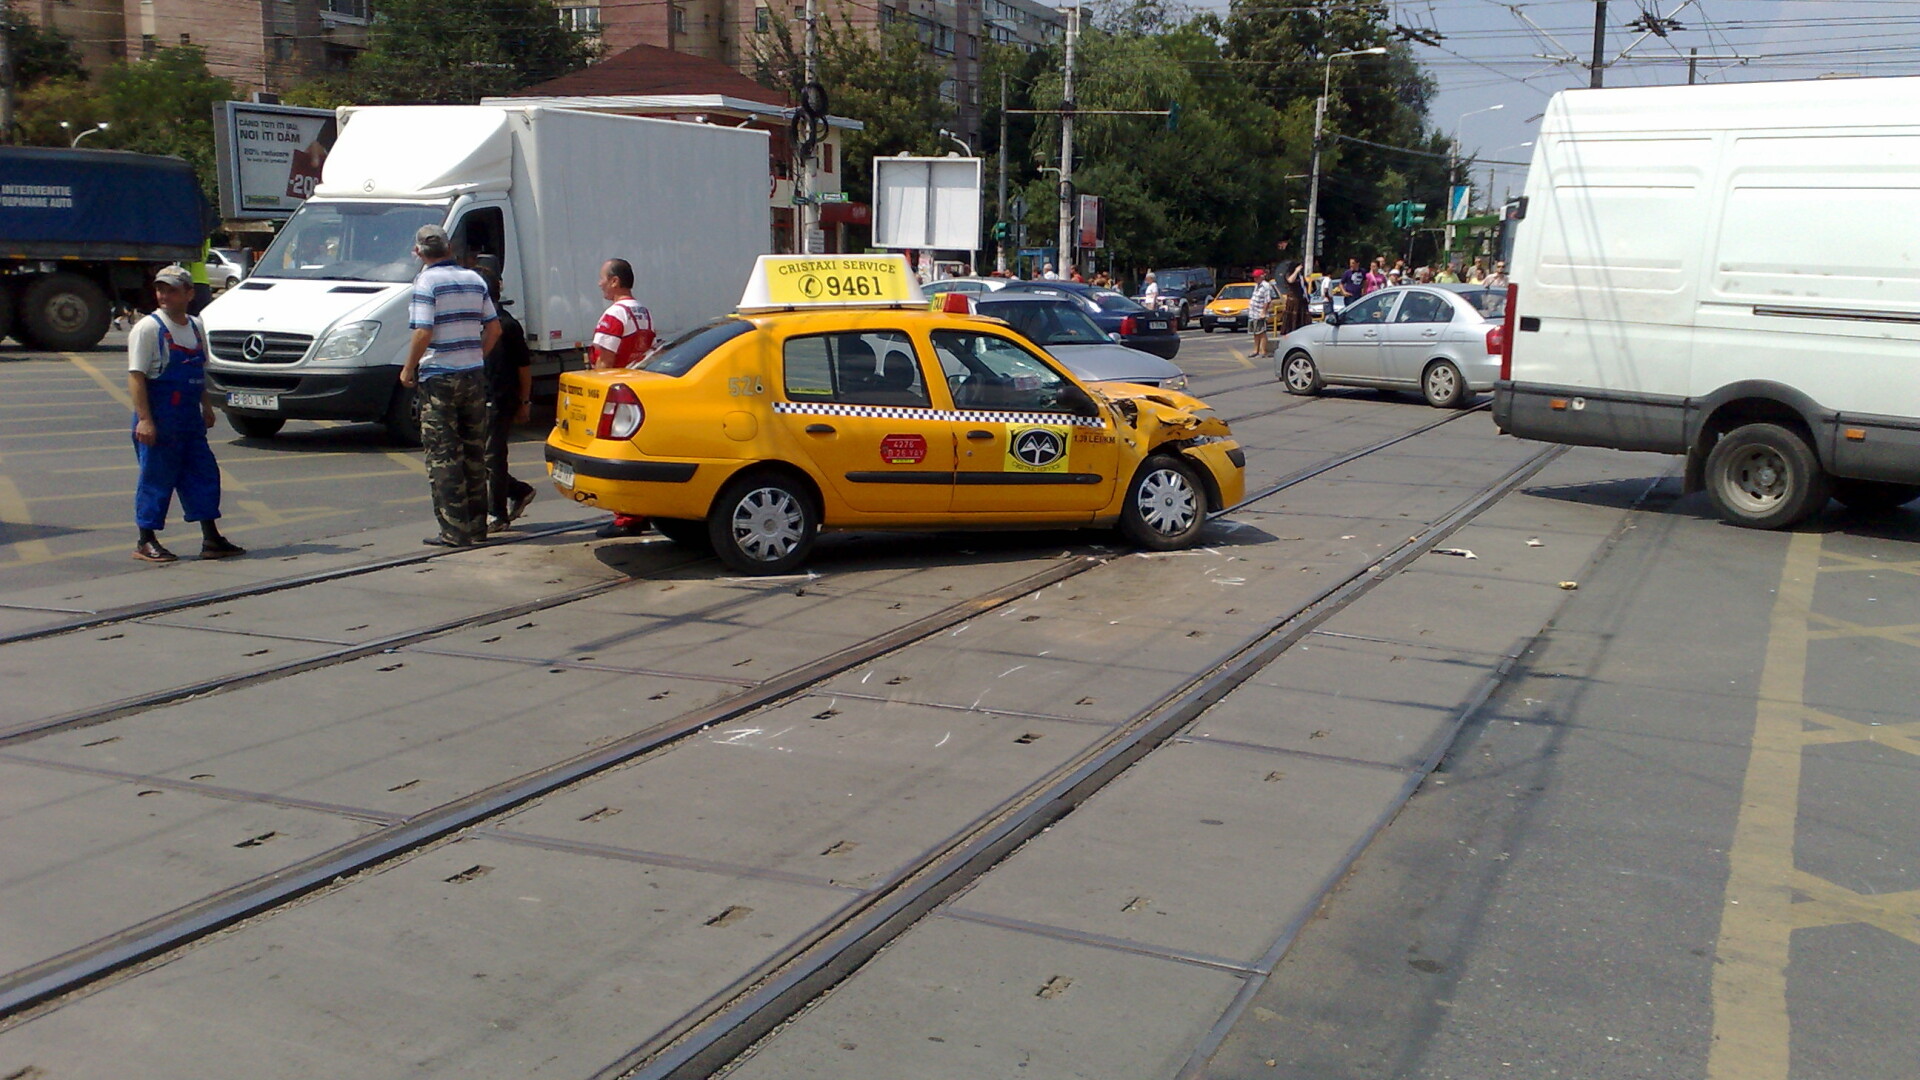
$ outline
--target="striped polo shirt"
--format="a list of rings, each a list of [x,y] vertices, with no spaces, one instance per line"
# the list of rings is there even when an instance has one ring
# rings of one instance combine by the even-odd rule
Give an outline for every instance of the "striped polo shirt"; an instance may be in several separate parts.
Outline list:
[[[415,280],[409,312],[409,329],[432,329],[430,348],[419,367],[420,378],[483,368],[482,334],[485,324],[498,318],[485,281],[476,273],[447,260],[425,267]]]

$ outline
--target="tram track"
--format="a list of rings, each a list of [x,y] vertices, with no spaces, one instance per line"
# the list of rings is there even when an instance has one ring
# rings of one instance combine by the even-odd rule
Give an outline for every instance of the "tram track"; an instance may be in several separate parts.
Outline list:
[[[793,669],[717,702],[590,751],[466,795],[378,832],[194,902],[0,978],[0,1021],[86,988],[110,976],[491,820],[534,800],[656,751],[713,726],[739,719],[1034,592],[1106,565],[1108,560],[1083,553]],[[973,831],[933,853],[832,927],[798,956],[786,974],[764,973],[753,981],[763,989],[675,1032],[671,1040],[624,1057],[621,1072],[647,1064],[647,1075],[687,1075],[688,1062],[706,1061],[778,1012],[776,1008],[860,954],[855,945],[913,913],[961,873],[1012,843],[1049,806],[1064,812],[1131,761],[1129,748],[1156,745],[1165,737],[1155,737],[1182,702],[1214,701],[1260,667],[1231,661],[1121,726],[1122,740],[1101,743],[1099,760],[1085,758],[1046,790],[1070,780],[1056,795],[1027,791],[992,818],[986,832]],[[272,681],[613,591],[652,576],[604,581],[248,673],[171,689],[0,732],[0,746],[65,730],[123,719],[188,697]],[[1531,476],[1561,452],[1557,448],[1534,455],[1412,541],[1325,591],[1272,626],[1263,641],[1360,582],[1386,576]],[[1296,472],[1236,505],[1237,509],[1469,414],[1463,411]],[[647,1063],[671,1049],[680,1064],[663,1073]],[[701,561],[693,556],[655,574]],[[854,926],[869,928],[847,939]]]

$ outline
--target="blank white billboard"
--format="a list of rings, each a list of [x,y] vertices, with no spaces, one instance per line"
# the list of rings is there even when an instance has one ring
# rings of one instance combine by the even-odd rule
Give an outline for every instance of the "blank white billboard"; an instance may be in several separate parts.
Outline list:
[[[978,158],[901,156],[874,158],[873,213],[873,245],[880,248],[975,251],[980,247],[982,160]]]

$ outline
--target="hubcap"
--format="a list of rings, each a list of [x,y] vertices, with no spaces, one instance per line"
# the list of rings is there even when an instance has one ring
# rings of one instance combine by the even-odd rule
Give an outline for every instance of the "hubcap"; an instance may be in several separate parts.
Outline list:
[[[1455,394],[1456,384],[1453,371],[1450,367],[1442,365],[1435,368],[1429,373],[1428,382],[1430,396],[1436,400],[1448,400]]]
[[[791,554],[799,545],[803,536],[804,512],[795,497],[785,490],[769,487],[751,491],[737,503],[732,518],[732,530],[737,546],[750,558],[763,562],[775,562]]]
[[[1313,367],[1310,361],[1302,357],[1297,356],[1290,359],[1287,364],[1287,380],[1290,386],[1296,389],[1306,389],[1312,385],[1313,377]]]
[[[1730,502],[1750,513],[1764,513],[1787,497],[1790,488],[1788,463],[1770,447],[1754,446],[1742,452],[1730,462],[1723,490]]]
[[[1157,469],[1144,478],[1136,497],[1137,507],[1145,523],[1156,532],[1168,536],[1178,535],[1191,526],[1198,514],[1196,494],[1185,476],[1171,469]]]
[[[88,309],[84,301],[77,295],[70,293],[63,293],[49,299],[44,309],[49,322],[61,333],[71,333],[79,331],[85,325]]]

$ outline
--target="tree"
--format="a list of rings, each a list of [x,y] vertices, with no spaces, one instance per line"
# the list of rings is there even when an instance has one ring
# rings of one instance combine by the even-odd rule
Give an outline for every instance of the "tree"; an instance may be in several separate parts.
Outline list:
[[[11,0],[4,0],[0,5],[0,22],[9,36],[16,87],[25,91],[46,80],[61,78],[84,79],[85,73],[71,38],[51,27],[44,27],[27,18]]]
[[[20,125],[28,142],[43,145],[66,145],[73,131],[104,121],[110,126],[87,141],[87,146],[177,156],[192,164],[210,201],[217,194],[212,125],[213,104],[235,98],[238,89],[228,80],[212,75],[198,46],[159,49],[152,58],[116,64],[103,70],[91,84],[72,77],[49,79],[21,96]],[[60,128],[63,120],[75,127]]]
[[[548,0],[380,0],[369,32],[368,47],[346,79],[333,79],[306,97],[322,94],[363,104],[472,104],[487,96],[500,95],[577,70],[594,59],[597,49],[591,38],[562,27],[556,10]]]

